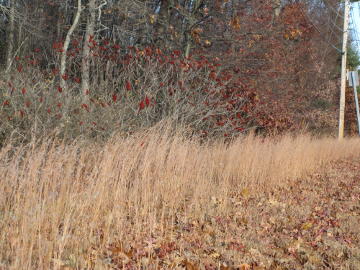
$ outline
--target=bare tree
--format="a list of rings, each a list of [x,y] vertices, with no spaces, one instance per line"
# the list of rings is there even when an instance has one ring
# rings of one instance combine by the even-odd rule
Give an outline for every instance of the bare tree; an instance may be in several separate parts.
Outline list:
[[[94,38],[94,31],[96,20],[96,0],[90,0],[88,6],[89,11],[89,15],[87,19],[85,38],[84,43],[83,41],[82,60],[81,69],[82,77],[82,81],[81,90],[85,97],[86,93],[89,89],[90,81],[90,46],[89,46],[92,38]]]
[[[7,50],[6,53],[6,71],[7,73],[10,69],[12,62],[14,46],[14,41],[15,21],[15,0],[11,0],[13,1],[10,1],[10,9],[9,18],[10,22],[8,30]]]
[[[71,37],[79,22],[81,14],[82,9],[82,5],[81,0],[78,0],[77,11],[73,22],[68,32],[67,33],[65,41],[63,47],[62,56],[61,54],[60,71],[60,77],[61,75],[60,82],[60,87],[64,90],[66,90],[67,86],[66,81],[66,73],[65,75],[66,69],[67,53],[70,42]]]

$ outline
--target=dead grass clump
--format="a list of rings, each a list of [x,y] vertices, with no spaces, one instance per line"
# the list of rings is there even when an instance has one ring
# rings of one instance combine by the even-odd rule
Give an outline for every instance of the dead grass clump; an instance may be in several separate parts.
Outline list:
[[[152,238],[160,237],[164,239],[172,237],[174,226],[205,219],[209,216],[215,216],[233,210],[227,202],[235,197],[260,196],[264,193],[290,183],[316,171],[320,171],[331,161],[360,154],[360,140],[351,139],[340,142],[331,138],[315,139],[305,135],[297,137],[287,136],[275,139],[270,138],[264,139],[250,136],[238,139],[227,146],[220,142],[201,144],[195,139],[187,139],[179,133],[174,136],[156,129],[128,138],[114,137],[104,145],[86,145],[82,142],[76,142],[71,145],[62,144],[50,139],[39,144],[34,143],[16,148],[4,147],[0,152],[0,268],[13,269],[58,269],[66,265],[75,269],[91,269],[103,255],[98,251],[115,241],[121,241],[121,249],[131,251],[139,239],[146,239],[151,247]],[[151,251],[130,256],[151,257]]]

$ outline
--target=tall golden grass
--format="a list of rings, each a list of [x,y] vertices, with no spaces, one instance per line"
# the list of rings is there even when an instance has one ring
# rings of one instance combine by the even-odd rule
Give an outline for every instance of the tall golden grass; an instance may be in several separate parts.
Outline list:
[[[0,150],[0,269],[60,269],[67,262],[71,261],[75,269],[91,268],[91,253],[94,246],[104,246],[118,239],[128,244],[136,238],[156,232],[164,237],[172,233],[172,227],[180,212],[183,219],[202,218],[216,210],[211,207],[213,199],[225,201],[221,208],[215,211],[228,212],[226,200],[231,197],[248,192],[260,196],[265,192],[291,183],[315,172],[322,172],[331,161],[360,155],[360,140],[350,139],[339,142],[335,139],[327,138],[317,139],[306,135],[271,138],[259,138],[252,136],[240,138],[229,144],[223,142],[201,143],[196,139],[189,139],[180,132],[171,135],[168,131],[154,129],[126,138],[115,136],[104,145],[93,145],[79,141],[69,144],[59,142],[54,139],[48,139],[41,142],[15,147],[9,145]]]

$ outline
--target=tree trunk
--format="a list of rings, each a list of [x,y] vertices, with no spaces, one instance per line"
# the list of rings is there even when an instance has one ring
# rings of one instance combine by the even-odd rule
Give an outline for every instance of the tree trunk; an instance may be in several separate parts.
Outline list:
[[[62,10],[60,5],[58,8],[58,15],[56,27],[56,38],[57,40],[61,40],[62,36],[62,26],[65,20],[64,19],[63,11]]]
[[[276,19],[280,14],[281,8],[281,1],[279,0],[273,0],[274,15]]]
[[[66,90],[67,86],[65,76],[66,66],[67,56],[67,52],[69,45],[71,37],[79,22],[82,7],[81,6],[81,0],[78,0],[78,3],[77,12],[73,22],[66,36],[65,42],[64,42],[60,65],[60,77],[61,75],[60,82],[60,87],[64,90]]]
[[[90,88],[90,46],[89,48],[91,39],[94,37],[94,31],[96,20],[96,0],[90,0],[89,3],[89,15],[87,21],[86,29],[85,38],[83,45],[82,56],[82,67],[81,65],[82,81],[81,90],[85,98],[87,92]]]
[[[21,46],[23,41],[25,38],[24,36],[23,38],[23,24],[22,22],[18,22],[17,39],[17,48],[21,48],[19,47]],[[21,55],[23,54],[21,53],[23,52],[19,51],[18,56]]]
[[[11,0],[10,3],[10,14],[9,16],[10,22],[8,30],[7,48],[6,57],[6,72],[9,72],[12,64],[13,59],[14,41],[15,21],[15,0]]]
[[[189,57],[193,41],[191,31],[192,28],[197,21],[195,14],[199,7],[201,3],[201,1],[197,0],[192,0],[189,12],[189,17],[186,19],[188,20],[186,28],[184,33],[185,35],[185,39],[186,43],[184,53],[185,57],[187,58]]]

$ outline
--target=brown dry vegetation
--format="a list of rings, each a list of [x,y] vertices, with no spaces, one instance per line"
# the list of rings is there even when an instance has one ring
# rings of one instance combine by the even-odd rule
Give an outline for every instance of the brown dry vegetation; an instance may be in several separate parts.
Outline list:
[[[348,139],[341,142],[331,138],[316,139],[305,135],[272,138],[242,137],[229,144],[223,142],[201,143],[195,139],[190,139],[181,132],[172,135],[169,130],[159,127],[130,137],[115,136],[103,145],[90,145],[79,140],[70,145],[51,139],[20,146],[9,145],[0,150],[0,269],[290,269],[359,269],[360,250],[355,247],[360,244],[357,226],[359,222],[359,176],[349,175],[360,168],[353,162],[341,168],[352,167],[343,178],[337,178],[327,169],[338,160],[350,159],[360,161],[360,143],[359,139]],[[353,202],[352,207],[344,202]]]

